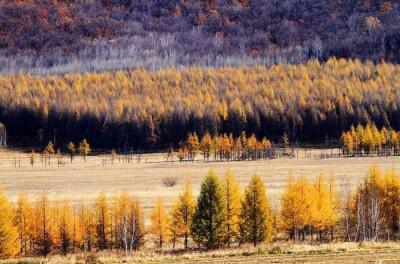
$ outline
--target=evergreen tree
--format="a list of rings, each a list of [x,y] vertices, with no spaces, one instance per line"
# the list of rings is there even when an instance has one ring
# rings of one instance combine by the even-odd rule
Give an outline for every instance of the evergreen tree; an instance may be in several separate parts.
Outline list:
[[[274,236],[273,219],[274,217],[267,198],[264,185],[259,175],[254,175],[245,191],[244,197],[242,205],[240,229],[241,241],[244,242],[251,242],[255,246],[260,243],[269,241]]]
[[[209,249],[216,248],[222,245],[223,241],[224,231],[223,222],[225,217],[223,211],[222,190],[218,179],[214,170],[211,170],[203,181],[201,187],[200,194],[198,198],[196,209],[192,219],[191,232],[194,241],[200,246]]]

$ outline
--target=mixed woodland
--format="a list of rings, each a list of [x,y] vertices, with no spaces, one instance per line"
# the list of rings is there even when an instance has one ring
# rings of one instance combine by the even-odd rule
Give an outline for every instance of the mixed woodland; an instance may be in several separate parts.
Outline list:
[[[322,171],[312,183],[304,177],[288,174],[286,187],[281,199],[280,208],[271,208],[265,186],[259,175],[253,175],[247,187],[242,191],[235,178],[234,172],[228,170],[223,177],[218,177],[213,169],[208,173],[201,184],[200,194],[197,198],[193,196],[190,177],[184,179],[182,190],[169,210],[165,208],[162,199],[157,200],[149,216],[144,216],[139,197],[132,197],[125,189],[121,194],[108,196],[103,191],[94,202],[71,203],[67,200],[63,201],[50,201],[46,194],[31,200],[22,192],[13,206],[2,190],[0,194],[0,230],[2,237],[0,244],[0,257],[31,256],[110,250],[120,252],[129,255],[147,245],[157,249],[179,250],[229,248],[250,244],[255,246],[275,240],[289,240],[306,243],[326,243],[339,241],[360,242],[371,242],[397,240],[399,236],[400,194],[400,179],[394,170],[381,171],[378,166],[371,166],[364,180],[354,193],[344,188],[339,195],[334,174],[326,177]],[[150,220],[145,225],[145,217]]]

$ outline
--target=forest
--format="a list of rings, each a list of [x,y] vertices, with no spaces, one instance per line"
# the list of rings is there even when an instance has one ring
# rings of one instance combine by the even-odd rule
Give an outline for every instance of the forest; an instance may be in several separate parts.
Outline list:
[[[1,226],[0,257],[31,256],[110,250],[123,252],[127,255],[142,248],[147,243],[156,249],[171,248],[175,250],[228,248],[249,244],[256,246],[273,240],[291,240],[295,242],[316,243],[327,243],[341,241],[371,242],[397,240],[399,235],[400,193],[400,179],[393,169],[385,171],[373,165],[356,191],[351,193],[348,186],[339,193],[334,175],[325,176],[321,171],[312,183],[305,177],[288,174],[285,190],[281,198],[281,205],[279,209],[271,209],[265,186],[259,175],[253,175],[243,192],[232,171],[228,169],[223,177],[218,177],[213,169],[208,172],[201,185],[200,193],[197,199],[193,196],[190,176],[186,177],[181,192],[168,212],[165,208],[162,199],[158,199],[149,216],[149,224],[145,225],[145,218],[139,198],[130,196],[127,190],[118,195],[107,196],[103,191],[93,203],[84,202],[72,204],[68,201],[50,201],[46,195],[39,196],[32,202],[23,192],[19,196],[16,203],[12,205],[3,191],[0,192]]]
[[[156,71],[148,71],[142,68],[126,71],[55,75],[44,77],[20,74],[0,77],[0,122],[7,128],[7,144],[11,146],[30,146],[34,148],[44,148],[48,141],[52,141],[56,149],[65,149],[70,141],[79,142],[85,138],[94,149],[103,150],[115,149],[119,152],[158,149],[166,150],[177,146],[187,138],[188,133],[195,133],[201,138],[208,132],[211,136],[229,134],[235,139],[244,132],[248,138],[253,134],[259,142],[265,137],[272,144],[283,144],[283,134],[296,147],[303,143],[316,144],[326,142],[339,145],[341,135],[352,126],[374,124],[379,130],[383,127],[399,131],[400,87],[399,73],[400,69],[398,65],[382,62],[378,64],[333,58],[324,63],[314,60],[301,65],[281,64],[269,67],[262,66],[231,68],[205,68],[194,67],[180,70],[173,68]]]
[[[329,1],[305,0],[300,3],[292,0],[277,1],[273,0],[209,0],[205,1],[183,0],[164,1],[160,0],[138,1],[116,0],[0,0],[0,73],[5,74],[29,73],[46,75],[73,72],[144,68],[152,70],[168,67],[191,66],[196,65],[217,67],[259,64],[269,66],[280,62],[289,63],[301,63],[313,58],[324,61],[331,57],[351,59],[370,60],[376,63],[384,60],[395,63],[400,61],[398,50],[400,46],[400,4],[396,1],[375,0]]]

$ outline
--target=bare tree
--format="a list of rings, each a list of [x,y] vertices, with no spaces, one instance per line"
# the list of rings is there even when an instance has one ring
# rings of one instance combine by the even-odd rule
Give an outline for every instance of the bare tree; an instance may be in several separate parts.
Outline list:
[[[7,144],[7,133],[6,128],[4,124],[0,123],[0,147],[1,145],[6,146]]]
[[[320,61],[322,59],[323,51],[323,44],[319,36],[318,35],[312,43],[312,47],[313,53]]]

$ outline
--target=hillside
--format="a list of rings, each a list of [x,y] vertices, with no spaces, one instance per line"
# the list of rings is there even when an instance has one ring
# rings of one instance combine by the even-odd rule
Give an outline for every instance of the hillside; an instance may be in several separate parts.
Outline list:
[[[43,74],[98,70],[131,69],[140,66],[151,70],[173,66],[230,66],[262,64],[268,66],[279,62],[300,63],[312,58],[325,60],[333,56],[340,58],[356,58],[363,60],[399,62],[400,32],[400,6],[395,2],[375,0],[337,1],[306,0],[301,2],[290,0],[279,1],[271,0],[250,1],[246,0],[216,0],[198,1],[192,0],[148,1],[108,0],[55,0],[1,0],[0,7],[0,73],[7,74],[22,71],[37,74]]]

